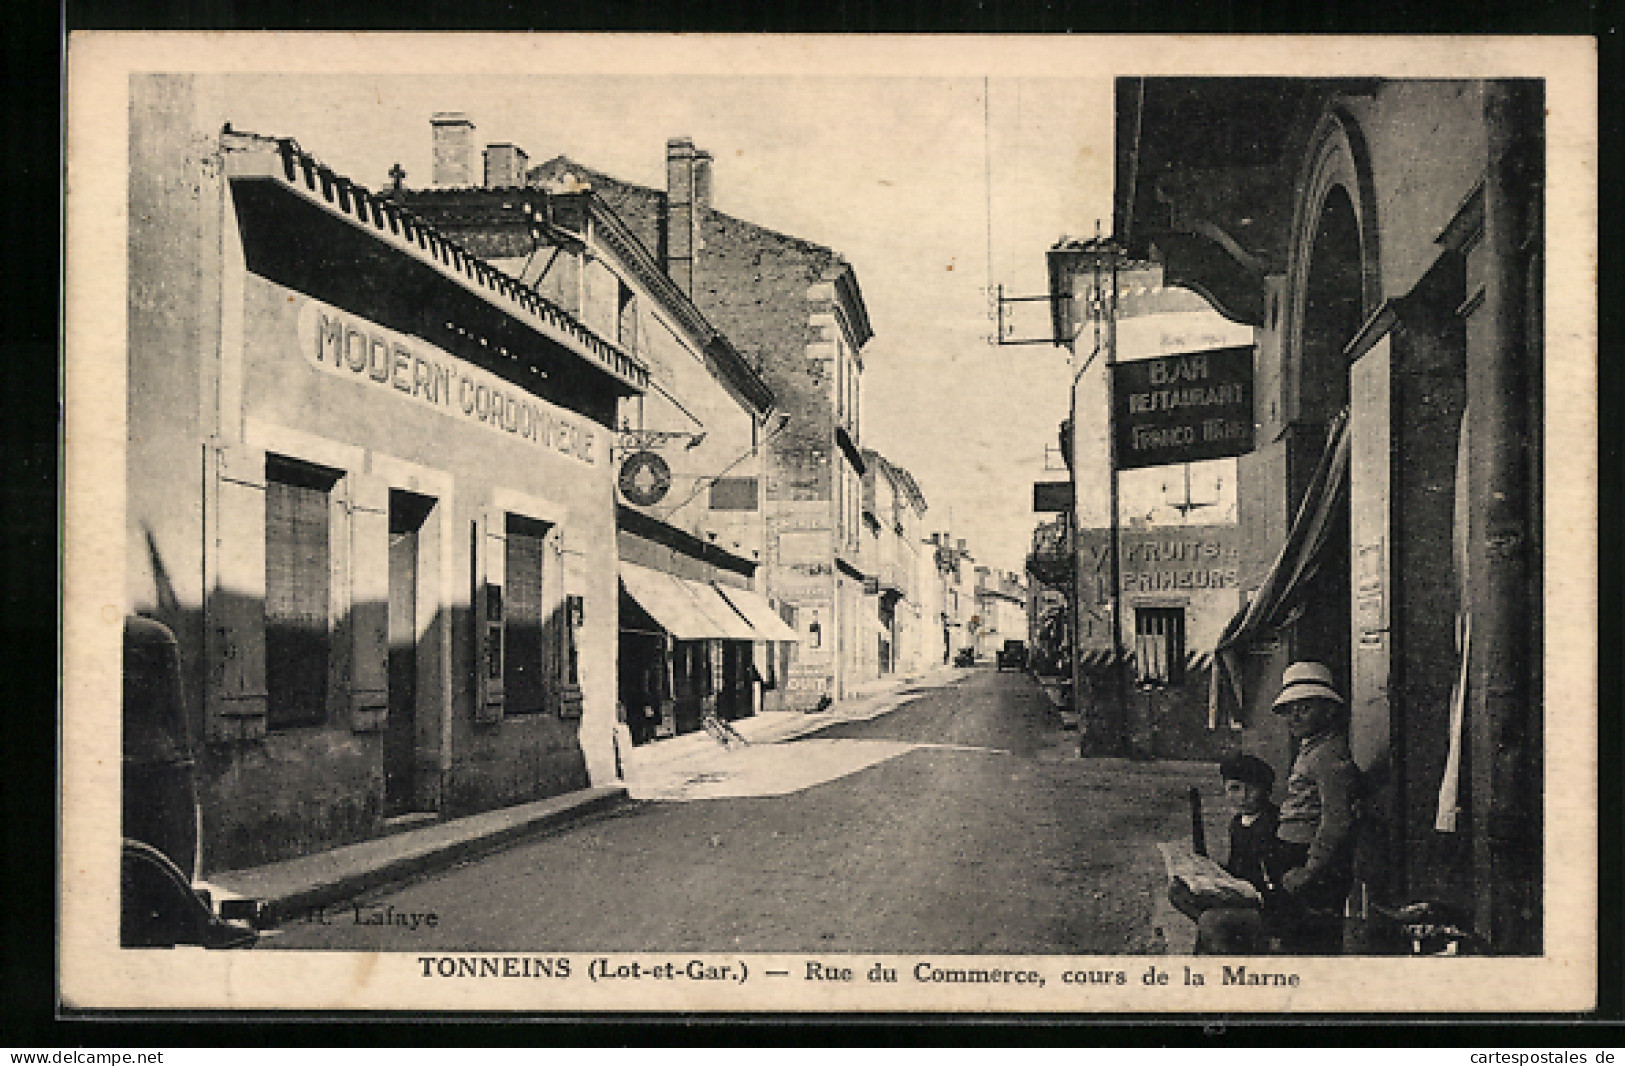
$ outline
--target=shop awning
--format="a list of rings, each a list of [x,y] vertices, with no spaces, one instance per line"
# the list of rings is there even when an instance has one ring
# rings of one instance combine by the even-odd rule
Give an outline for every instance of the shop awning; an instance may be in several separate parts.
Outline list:
[[[674,575],[622,561],[620,565],[620,580],[629,595],[663,628],[675,638],[686,640],[721,638],[725,636],[720,625],[701,609],[699,602]]]
[[[710,585],[677,577],[671,574],[623,561],[620,565],[620,579],[627,592],[657,623],[674,637],[681,640],[714,639],[756,641],[770,638],[762,636]]]
[[[712,585],[677,578],[687,593],[694,597],[702,612],[711,618],[718,631],[717,635],[724,639],[752,641],[764,639],[745,618],[730,605]]]
[[[1329,425],[1326,445],[1282,548],[1252,600],[1231,619],[1216,643],[1210,690],[1209,727],[1217,725],[1226,680],[1238,708],[1245,706],[1241,686],[1241,660],[1249,642],[1267,630],[1278,629],[1292,623],[1302,611],[1304,592],[1321,565],[1337,507],[1347,498],[1349,463],[1348,408],[1343,409]]]
[[[766,599],[757,593],[728,586],[716,585],[716,589],[750,624],[757,634],[757,640],[800,642],[798,633],[784,622]]]

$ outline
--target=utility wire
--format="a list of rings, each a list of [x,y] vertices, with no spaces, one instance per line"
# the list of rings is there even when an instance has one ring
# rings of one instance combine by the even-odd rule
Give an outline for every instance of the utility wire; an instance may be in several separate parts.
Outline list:
[[[994,295],[993,235],[992,214],[990,127],[990,79],[984,75],[984,178],[986,233],[986,264],[987,270],[986,291],[989,297]]]

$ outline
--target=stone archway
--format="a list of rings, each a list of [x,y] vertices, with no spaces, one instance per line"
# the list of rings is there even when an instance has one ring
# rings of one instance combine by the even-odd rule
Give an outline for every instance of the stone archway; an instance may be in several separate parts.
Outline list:
[[[1347,115],[1333,107],[1323,116],[1311,141],[1294,216],[1289,254],[1285,328],[1288,426],[1287,486],[1289,513],[1296,512],[1324,445],[1328,423],[1349,403],[1349,365],[1345,350],[1380,302],[1375,211],[1368,157],[1358,130]],[[1348,504],[1336,516],[1327,551],[1304,599],[1305,609],[1292,634],[1292,657],[1324,661],[1345,686],[1350,678],[1351,577]]]
[[[1288,339],[1288,422],[1322,427],[1347,401],[1347,362],[1342,351],[1382,299],[1375,197],[1365,140],[1345,111],[1330,106],[1315,129],[1299,185],[1301,196],[1295,207],[1289,251],[1286,318],[1283,331]]]

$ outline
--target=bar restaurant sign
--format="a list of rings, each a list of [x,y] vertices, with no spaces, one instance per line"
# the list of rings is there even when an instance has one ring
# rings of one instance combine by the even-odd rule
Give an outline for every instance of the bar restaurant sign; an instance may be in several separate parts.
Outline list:
[[[1237,456],[1251,452],[1254,443],[1253,378],[1253,346],[1242,346],[1207,350],[1163,357],[1120,362],[1114,365],[1112,396],[1117,469],[1130,469]]]

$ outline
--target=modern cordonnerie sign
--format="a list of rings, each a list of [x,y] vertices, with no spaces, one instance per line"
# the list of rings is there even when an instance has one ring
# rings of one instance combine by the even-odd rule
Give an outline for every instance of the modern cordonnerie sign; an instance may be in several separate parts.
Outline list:
[[[510,382],[467,363],[420,338],[404,335],[311,299],[300,309],[297,328],[299,348],[309,363],[328,373],[390,392],[400,398],[552,450],[586,465],[597,465],[596,434],[592,428]]]
[[[1112,396],[1117,468],[1130,469],[1238,456],[1252,451],[1254,443],[1253,378],[1253,347],[1249,345],[1205,350],[1164,357],[1120,362],[1113,366]]]

